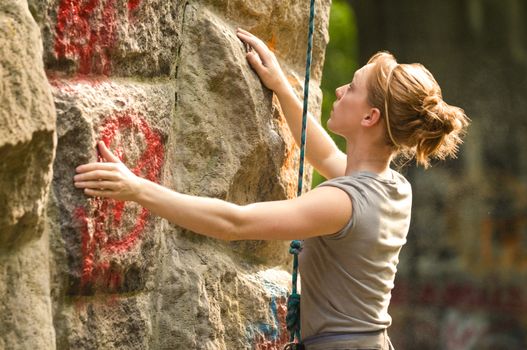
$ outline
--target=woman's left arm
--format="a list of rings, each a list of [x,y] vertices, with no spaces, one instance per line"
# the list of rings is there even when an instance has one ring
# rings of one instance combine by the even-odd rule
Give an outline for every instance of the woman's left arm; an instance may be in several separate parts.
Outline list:
[[[350,199],[344,191],[333,187],[320,187],[294,199],[278,201],[262,202],[241,206],[218,199],[185,195],[136,176],[100,141],[99,146],[100,153],[107,162],[85,164],[77,167],[78,174],[74,177],[76,187],[83,188],[87,195],[134,201],[156,214],[180,226],[195,232],[212,237],[225,240],[282,240],[301,239],[335,233],[345,226],[351,217],[352,207]]]

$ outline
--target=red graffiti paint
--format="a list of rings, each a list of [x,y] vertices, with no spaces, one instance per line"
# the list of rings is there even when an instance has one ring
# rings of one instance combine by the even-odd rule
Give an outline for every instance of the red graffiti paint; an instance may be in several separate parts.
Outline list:
[[[118,21],[118,9],[116,9],[116,0],[62,0],[57,11],[56,36],[54,48],[57,59],[66,58],[78,62],[78,74],[100,74],[109,75],[111,71],[111,51],[115,46]],[[127,7],[130,12],[135,10],[142,0],[128,0]]]
[[[117,289],[122,283],[122,274],[116,266],[112,266],[112,259],[129,251],[135,247],[147,224],[149,214],[146,208],[138,208],[135,204],[109,199],[95,198],[89,200],[91,204],[87,208],[81,207],[76,209],[74,214],[81,225],[82,246],[81,247],[82,257],[81,288],[90,285],[103,286],[111,290]],[[137,160],[135,166],[128,165],[134,174],[153,181],[158,180],[164,159],[164,151],[161,136],[150,128],[144,118],[140,115],[131,111],[127,111],[114,114],[103,121],[100,133],[100,138],[123,162],[127,163],[124,141],[116,142],[117,137],[125,131],[141,136],[145,145],[144,150]],[[137,213],[130,227],[125,227],[123,220],[123,215],[126,211],[129,216],[134,214],[134,205]],[[115,237],[117,231],[122,235]]]
[[[128,8],[129,12],[131,12],[135,10],[139,5],[141,2],[141,0],[129,0],[128,3]]]

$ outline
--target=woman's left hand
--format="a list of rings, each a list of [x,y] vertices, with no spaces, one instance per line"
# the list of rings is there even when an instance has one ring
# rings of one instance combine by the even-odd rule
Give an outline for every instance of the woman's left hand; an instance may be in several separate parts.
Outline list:
[[[276,94],[280,94],[284,90],[290,89],[290,85],[274,54],[261,39],[258,38],[249,32],[238,27],[237,32],[237,37],[254,49],[249,51],[246,55],[247,60],[257,73],[261,80],[267,88],[273,90]]]
[[[98,162],[81,165],[76,168],[78,174],[74,176],[75,187],[84,189],[84,193],[91,196],[103,197],[126,201],[132,201],[136,199],[140,191],[141,187],[142,179],[134,174],[121,162],[119,158],[110,151],[103,142],[98,142],[98,148],[105,162]]]

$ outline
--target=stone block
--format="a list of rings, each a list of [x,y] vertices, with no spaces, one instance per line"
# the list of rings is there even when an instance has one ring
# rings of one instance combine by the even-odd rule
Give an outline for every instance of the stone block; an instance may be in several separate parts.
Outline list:
[[[42,227],[36,229],[41,223],[41,218],[44,214],[45,200],[51,178],[51,164],[53,160],[55,139],[54,130],[55,116],[50,88],[45,76],[41,59],[42,47],[39,31],[24,2],[14,1],[4,1],[0,6],[0,73],[3,77],[0,92],[0,149],[0,209],[3,214],[0,218],[0,250],[11,249],[41,235]]]
[[[3,214],[0,218],[0,349],[53,349],[55,344],[50,295],[48,235],[45,209],[52,175],[51,170],[55,149],[55,114],[51,91],[44,72],[42,60],[42,45],[39,30],[28,9],[26,1],[7,1],[0,2],[0,158],[0,210]]]
[[[160,182],[165,161],[165,146],[173,119],[174,87],[172,82],[141,83],[127,80],[58,80],[52,80],[57,112],[57,131],[58,137],[57,156],[54,165],[53,194],[59,210],[60,234],[56,239],[62,239],[67,258],[62,264],[68,277],[66,295],[89,295],[97,292],[136,292],[145,288],[145,271],[150,269],[159,236],[153,234],[158,231],[160,218],[151,218],[147,210],[134,203],[97,198],[89,198],[72,185],[76,166],[91,161],[101,160],[95,147],[97,141],[104,141],[134,173],[155,182]]]

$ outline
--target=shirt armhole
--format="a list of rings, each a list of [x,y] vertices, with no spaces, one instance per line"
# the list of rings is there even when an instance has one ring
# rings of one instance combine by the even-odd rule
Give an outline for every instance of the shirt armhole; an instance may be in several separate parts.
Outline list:
[[[319,185],[320,186],[330,186],[338,188],[346,193],[350,199],[352,206],[352,212],[349,220],[345,226],[340,230],[332,234],[326,235],[322,238],[325,238],[335,240],[341,239],[347,236],[349,232],[353,229],[355,221],[354,219],[356,211],[356,202],[354,197],[358,195],[358,193],[348,186],[339,183],[331,182],[326,182]]]

